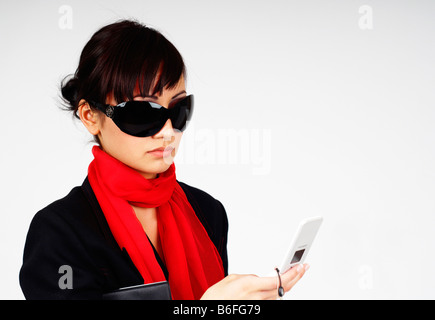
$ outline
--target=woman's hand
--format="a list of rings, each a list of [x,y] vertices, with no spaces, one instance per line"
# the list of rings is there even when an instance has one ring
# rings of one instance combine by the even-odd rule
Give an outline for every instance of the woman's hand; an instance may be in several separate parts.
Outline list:
[[[204,294],[201,299],[204,300],[274,300],[278,298],[278,276],[268,277],[259,277],[255,275],[244,275],[230,274],[222,280],[209,288]],[[285,273],[281,275],[281,282],[285,292],[288,292],[301,278],[309,267],[308,263],[303,265],[298,265],[293,267]]]

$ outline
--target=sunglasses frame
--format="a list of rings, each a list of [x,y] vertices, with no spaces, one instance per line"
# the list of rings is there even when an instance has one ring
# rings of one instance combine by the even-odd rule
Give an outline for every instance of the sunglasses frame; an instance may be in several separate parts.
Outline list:
[[[103,104],[93,101],[89,101],[90,105],[93,106],[100,111],[104,113],[107,117],[111,118],[121,131],[130,135],[138,137],[146,137],[151,136],[155,134],[161,130],[168,119],[171,119],[172,124],[176,130],[184,131],[187,125],[188,121],[190,121],[192,115],[194,103],[193,95],[187,95],[187,96],[176,100],[174,103],[170,104],[171,108],[166,108],[156,103],[149,101],[138,101],[134,100],[122,102],[114,106],[107,104]],[[117,111],[127,107],[128,107],[129,103],[140,104],[144,104],[144,107],[151,108],[156,110],[160,110],[161,123],[161,127],[157,128],[157,127],[148,129],[146,130],[153,132],[150,134],[134,134],[125,129],[122,124],[117,121],[116,116]],[[186,120],[182,122],[182,125],[176,125],[173,120],[174,112],[179,110],[176,108],[182,108],[182,103],[189,99],[189,106],[184,108],[187,113],[185,116]]]

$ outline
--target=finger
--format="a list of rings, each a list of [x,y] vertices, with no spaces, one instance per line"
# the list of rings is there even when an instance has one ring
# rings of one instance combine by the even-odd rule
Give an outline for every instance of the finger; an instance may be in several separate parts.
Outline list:
[[[265,277],[260,277],[256,275],[245,275],[233,276],[243,281],[243,289],[248,299],[276,299],[278,295],[279,279],[277,276]],[[281,285],[284,289],[285,292],[288,292],[300,279],[303,275],[308,265],[296,265],[282,275],[281,276]]]
[[[280,284],[278,276],[273,276],[275,277],[267,277],[257,278],[257,290],[252,291],[250,292],[251,296],[251,298],[255,299],[268,300],[276,300],[278,297],[278,291]],[[285,285],[282,282],[281,285]]]
[[[250,275],[246,278],[245,276],[246,284],[245,290],[246,289],[253,293],[257,292],[266,291],[272,292],[276,295],[279,285],[279,280],[278,276],[263,277],[259,277],[255,275]],[[303,274],[305,270],[304,265],[296,265],[281,275],[281,283],[282,287],[288,291],[300,278]]]
[[[295,266],[288,271],[282,275],[282,285],[284,289],[285,292],[287,292],[301,279],[305,272],[309,267],[308,263],[304,265],[300,264],[300,265]]]
[[[283,282],[288,282],[300,275],[301,273],[302,275],[305,271],[305,265],[299,264],[294,266],[284,273],[280,275]]]
[[[276,290],[277,286],[277,276],[271,277],[262,277],[254,276],[256,277],[250,279],[250,287],[253,293],[254,292],[258,292]]]

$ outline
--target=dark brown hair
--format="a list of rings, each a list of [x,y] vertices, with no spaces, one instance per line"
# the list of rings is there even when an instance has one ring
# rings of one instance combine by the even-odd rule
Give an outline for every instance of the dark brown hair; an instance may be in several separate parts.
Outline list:
[[[136,21],[128,20],[122,20],[106,26],[97,31],[86,44],[81,54],[78,67],[74,74],[66,77],[61,84],[61,94],[68,110],[72,111],[75,117],[79,118],[77,112],[80,100],[93,101],[105,104],[108,95],[112,94],[118,103],[128,100],[132,100],[135,87],[139,83],[139,89],[142,96],[159,94],[164,88],[173,88],[179,81],[182,75],[186,73],[182,57],[176,48],[159,32]]]

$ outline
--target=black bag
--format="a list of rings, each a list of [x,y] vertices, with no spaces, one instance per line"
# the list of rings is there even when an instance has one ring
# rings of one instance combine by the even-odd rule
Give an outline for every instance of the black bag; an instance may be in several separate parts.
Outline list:
[[[103,300],[170,300],[172,299],[169,285],[167,281],[159,282],[134,286],[122,288],[105,294],[103,294]]]

